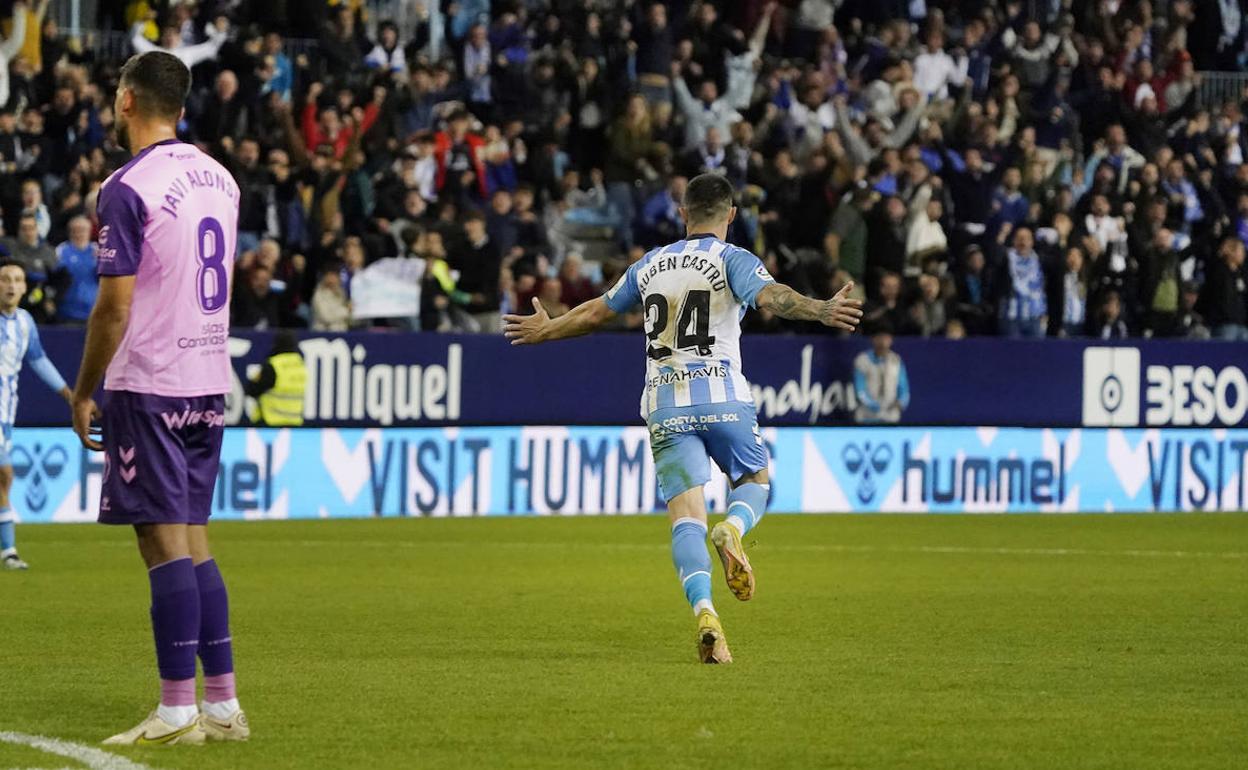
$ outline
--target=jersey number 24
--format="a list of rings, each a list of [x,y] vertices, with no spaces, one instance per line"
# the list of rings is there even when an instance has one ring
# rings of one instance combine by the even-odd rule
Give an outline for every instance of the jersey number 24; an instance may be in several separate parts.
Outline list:
[[[690,290],[685,295],[678,316],[675,339],[676,349],[696,349],[698,356],[710,356],[716,338],[709,333],[711,291],[705,290]],[[647,355],[654,360],[663,360],[672,354],[672,349],[659,343],[659,339],[668,326],[669,314],[667,298],[658,294],[649,294],[644,301],[644,322],[648,340]]]

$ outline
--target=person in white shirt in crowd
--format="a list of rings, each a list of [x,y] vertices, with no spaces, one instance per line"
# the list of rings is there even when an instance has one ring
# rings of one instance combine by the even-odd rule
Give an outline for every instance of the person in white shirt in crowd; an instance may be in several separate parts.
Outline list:
[[[398,27],[391,21],[385,21],[380,26],[378,32],[378,42],[365,58],[365,62],[370,68],[379,69],[397,75],[401,75],[407,72],[406,55],[403,48],[399,43]]]
[[[914,63],[914,86],[925,96],[932,100],[942,100],[948,98],[950,85],[961,86],[967,77],[968,59],[964,54],[957,61],[944,50],[944,37],[942,31],[934,30],[927,34],[925,50],[916,57]]]
[[[1095,195],[1092,200],[1089,213],[1085,218],[1084,227],[1087,234],[1084,238],[1084,245],[1090,254],[1106,260],[1106,271],[1116,274],[1125,272],[1127,268],[1127,236],[1124,218],[1111,216],[1109,200],[1103,195]]]
[[[686,145],[691,147],[696,145],[705,137],[707,129],[713,126],[719,128],[721,137],[729,135],[732,125],[743,118],[733,105],[739,103],[742,98],[738,93],[730,93],[720,97],[715,81],[707,79],[700,84],[697,97],[693,95],[685,82],[682,72],[682,64],[673,61],[671,68],[674,89],[677,105],[685,117]],[[745,79],[735,81],[738,88],[745,88]],[[748,82],[751,89],[754,83]]]
[[[943,215],[943,204],[939,198],[929,197],[923,209],[912,216],[907,235],[906,250],[906,273],[916,273],[921,269],[924,259],[930,256],[946,252],[948,247],[947,237],[940,222]]]
[[[20,52],[25,41],[27,11],[25,2],[15,2],[12,8],[12,27],[7,37],[0,37],[0,107],[8,104],[10,96],[10,87],[9,64]]]
[[[185,44],[181,27],[173,23],[161,30],[160,44],[153,43],[144,36],[145,22],[139,22],[134,25],[131,38],[131,44],[136,54],[141,54],[153,51],[163,51],[176,57],[189,69],[203,62],[215,59],[220,49],[227,39],[229,25],[227,19],[223,16],[205,25],[204,31],[206,42],[192,45]]]
[[[343,285],[340,271],[329,268],[322,276],[314,292],[311,303],[312,317],[311,328],[315,331],[344,332],[349,329],[352,315],[351,304]]]

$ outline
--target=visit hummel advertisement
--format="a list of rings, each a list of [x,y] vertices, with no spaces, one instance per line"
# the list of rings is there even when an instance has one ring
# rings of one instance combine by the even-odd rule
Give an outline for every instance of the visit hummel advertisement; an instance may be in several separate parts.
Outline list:
[[[790,512],[1026,512],[1244,510],[1248,491],[1245,482],[1248,430],[913,428],[774,428],[761,430],[772,457],[772,510]],[[626,514],[661,510],[645,428],[497,427],[408,429],[228,429],[212,508],[219,519],[268,519],[388,516]],[[84,451],[69,429],[18,429],[11,454],[16,479],[11,499],[24,522],[91,521],[96,517],[104,465],[101,455]],[[727,489],[722,476],[706,486],[709,509],[723,511]],[[134,479],[147,472],[140,452],[127,467]]]

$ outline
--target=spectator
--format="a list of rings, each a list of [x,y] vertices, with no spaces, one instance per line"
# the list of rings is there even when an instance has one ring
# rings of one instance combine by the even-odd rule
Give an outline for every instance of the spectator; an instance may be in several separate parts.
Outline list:
[[[1021,227],[1014,231],[1013,244],[1006,252],[1002,263],[1005,269],[1004,288],[1006,292],[1001,308],[1002,331],[1006,336],[1013,337],[1036,338],[1044,336],[1047,322],[1047,302],[1045,290],[1045,280],[1039,257],[1034,249],[1033,233],[1029,228]]]
[[[34,217],[36,224],[36,230],[41,240],[47,239],[52,226],[52,219],[47,206],[44,202],[42,189],[39,182],[34,179],[28,179],[22,183],[21,194],[21,215]]]
[[[1123,339],[1129,337],[1129,329],[1122,316],[1122,304],[1118,292],[1111,290],[1104,293],[1095,321],[1094,336],[1102,340]]]
[[[833,213],[824,242],[826,255],[832,268],[844,270],[859,284],[865,279],[868,238],[868,229],[866,215],[874,205],[875,200],[874,193],[864,184],[859,184],[843,197]]]
[[[1182,288],[1180,311],[1175,325],[1176,329],[1175,336],[1195,340],[1205,340],[1210,339],[1211,333],[1203,318],[1196,310],[1199,299],[1199,286],[1193,282],[1185,282]]]
[[[97,264],[98,246],[91,239],[91,222],[86,216],[76,216],[69,223],[69,239],[56,248],[57,269],[54,282],[61,285],[57,305],[57,320],[64,323],[85,324],[95,303],[98,287]]]
[[[145,26],[141,23],[136,23],[132,29],[131,44],[137,54],[160,50],[178,57],[190,69],[201,63],[216,58],[228,35],[228,23],[222,17],[204,27],[205,43],[191,44],[186,42],[179,27],[171,24],[161,29],[160,45],[153,43],[145,37]]]
[[[904,328],[909,322],[901,298],[902,283],[900,275],[894,272],[885,272],[879,277],[876,298],[866,304],[863,321],[882,325],[888,329],[890,335],[896,330]]]
[[[948,97],[950,85],[960,86],[966,77],[968,62],[964,55],[957,63],[944,49],[944,37],[942,32],[933,28],[928,32],[924,51],[917,56],[914,63],[914,85],[924,97],[931,99],[944,99]]]
[[[25,41],[26,34],[27,14],[26,4],[22,2],[15,2],[12,7],[13,15],[13,25],[8,36],[0,40],[0,108],[4,108],[9,103],[10,95],[10,85],[9,64],[19,53]]]
[[[868,220],[868,247],[867,268],[869,274],[878,275],[888,272],[901,274],[905,269],[907,261],[907,208],[898,196],[889,196],[876,205]]]
[[[19,219],[17,238],[0,238],[0,243],[8,252],[10,258],[22,265],[27,275],[27,281],[32,290],[28,296],[33,296],[36,290],[48,277],[51,271],[58,266],[56,251],[43,240],[39,233],[38,221],[35,214],[24,212]]]
[[[892,350],[893,338],[892,328],[886,321],[876,321],[868,328],[871,338],[871,348],[859,354],[854,360],[854,381],[855,393],[858,404],[855,414],[855,421],[862,424],[894,424],[899,422],[903,411],[908,407],[910,396],[909,384],[905,366],[900,357]]]
[[[273,271],[268,265],[257,263],[243,273],[242,280],[237,282],[233,290],[230,315],[232,324],[241,328],[254,328],[260,330],[278,328],[280,324],[280,315],[278,297],[273,290]]]
[[[365,63],[371,68],[395,75],[405,75],[407,71],[407,63],[404,49],[399,46],[398,28],[392,21],[386,20],[379,25],[378,32],[378,41],[365,58]]]
[[[211,144],[223,141],[232,142],[248,133],[250,129],[250,111],[239,91],[238,77],[231,70],[224,70],[217,75],[213,92],[204,103],[196,123],[196,135],[199,140]]]
[[[637,25],[632,41],[636,54],[636,71],[641,92],[647,102],[654,103],[670,101],[670,82],[668,77],[671,64],[675,60],[673,33],[668,24],[667,10],[665,4],[656,2],[649,6],[644,21]]]
[[[947,249],[948,242],[940,221],[943,215],[943,205],[939,198],[930,198],[922,210],[911,217],[906,242],[906,272],[917,274],[922,263],[928,258],[934,256],[943,256]]]
[[[552,317],[556,317],[566,314],[570,307],[561,300],[561,282],[556,278],[546,278],[541,280],[538,295],[539,300],[545,312]]]
[[[651,246],[672,242],[679,239],[684,234],[684,224],[679,212],[687,180],[682,176],[674,176],[666,187],[657,192],[646,201],[641,213],[642,242]]]
[[[1084,336],[1087,323],[1087,313],[1088,293],[1085,262],[1082,250],[1074,245],[1066,250],[1061,276],[1057,306],[1062,307],[1058,336],[1071,338]]]
[[[697,145],[707,134],[707,130],[713,127],[717,129],[720,137],[728,136],[734,123],[741,120],[741,116],[733,106],[738,98],[738,94],[728,94],[721,98],[715,80],[708,78],[700,82],[696,99],[683,78],[682,65],[678,62],[673,62],[671,69],[676,100],[685,121],[685,145],[691,147]]]
[[[491,240],[486,228],[485,217],[477,211],[468,215],[463,224],[467,243],[461,257],[453,263],[460,275],[456,287],[470,296],[465,308],[475,322],[478,330],[487,333],[501,332],[499,285],[502,257],[496,244]]]
[[[1245,246],[1238,238],[1227,236],[1220,242],[1216,258],[1209,264],[1199,307],[1206,322],[1212,330],[1214,338],[1229,341],[1248,341],[1248,310],[1245,305],[1248,300],[1248,278],[1245,274]]]
[[[472,27],[463,54],[463,76],[466,82],[469,101],[479,110],[492,102],[491,83],[491,48],[485,25],[477,24]]]
[[[486,172],[482,150],[485,140],[468,130],[471,116],[467,111],[457,110],[451,114],[447,121],[448,129],[435,135],[434,155],[437,165],[437,175],[436,182],[439,193],[445,191],[453,195],[478,195],[483,199],[487,193]]]
[[[313,294],[311,305],[312,319],[311,328],[316,331],[335,332],[346,332],[350,327],[352,314],[351,305],[342,282],[341,271],[331,268],[323,273]]]
[[[938,277],[927,272],[918,277],[918,299],[911,307],[911,325],[917,334],[924,337],[938,336],[943,332],[947,322],[947,315],[945,299],[942,295],[942,284]]]
[[[1006,169],[1000,186],[994,193],[992,203],[992,217],[989,223],[989,232],[994,234],[1003,231],[1007,234],[1015,227],[1026,221],[1029,215],[1029,202],[1020,192],[1022,177],[1018,168],[1013,167]]]
[[[560,298],[570,309],[595,298],[602,293],[585,274],[583,257],[579,253],[573,252],[567,255],[559,268]]]

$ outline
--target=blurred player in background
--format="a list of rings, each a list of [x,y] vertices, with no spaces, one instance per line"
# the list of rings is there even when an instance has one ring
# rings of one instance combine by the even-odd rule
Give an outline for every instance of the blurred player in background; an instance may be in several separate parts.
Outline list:
[[[18,556],[15,539],[16,514],[9,499],[13,470],[10,456],[18,399],[18,381],[23,362],[27,362],[44,383],[69,401],[71,393],[62,377],[43,350],[36,325],[30,313],[18,307],[27,290],[25,270],[18,262],[0,261],[0,433],[0,551],[0,566],[8,570],[25,570],[29,565]]]
[[[652,251],[632,265],[607,294],[552,320],[535,299],[533,316],[506,315],[504,331],[514,344],[532,344],[587,334],[640,305],[644,309],[647,364],[646,384],[641,401],[641,414],[647,421],[660,490],[669,511],[673,562],[697,621],[697,645],[702,663],[729,663],[732,659],[711,597],[710,558],[706,545],[707,515],[703,486],[711,480],[708,455],[731,480],[727,517],[710,532],[732,594],[742,601],[752,598],[756,581],[741,540],[762,518],[769,495],[768,455],[758,428],[750,385],[741,372],[739,323],[749,305],[785,318],[815,321],[852,332],[861,318],[861,301],[848,298],[852,282],[826,302],[808,298],[774,281],[759,259],[750,252],[726,243],[727,231],[736,214],[731,183],[718,174],[702,174],[688,183],[680,212],[687,229],[686,239]]]
[[[106,744],[167,744],[246,739],[250,729],[236,699],[226,589],[210,551],[206,533],[224,428],[224,395],[231,385],[228,351],[230,282],[237,237],[239,190],[228,170],[194,146],[177,141],[175,128],[190,86],[190,72],[175,56],[159,51],[133,56],[121,70],[115,103],[117,126],[134,157],[105,181],[98,197],[100,290],[88,324],[86,344],[73,399],[73,425],[85,447],[106,453],[99,522],[133,525],[151,584],[151,613],[161,685],[160,706],[136,727],[107,739]],[[196,708],[196,653],[204,669],[204,710]],[[92,397],[102,378],[105,391],[102,416]],[[102,444],[92,437],[92,420],[101,419]]]

